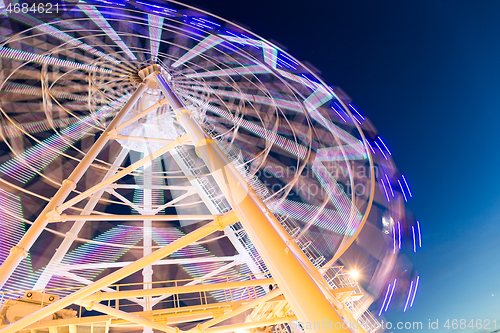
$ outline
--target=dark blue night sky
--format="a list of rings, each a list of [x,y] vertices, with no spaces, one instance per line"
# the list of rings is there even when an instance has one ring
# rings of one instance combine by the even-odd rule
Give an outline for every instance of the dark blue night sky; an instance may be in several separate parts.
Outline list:
[[[277,0],[226,1],[198,1],[192,5],[208,9],[214,14],[250,27],[253,32],[287,47],[289,52],[301,61],[308,61],[320,70],[327,83],[342,87],[352,98],[357,108],[373,122],[391,149],[396,163],[409,180],[414,196],[408,207],[422,223],[423,247],[419,254],[410,258],[421,276],[421,283],[414,307],[405,313],[396,308],[385,317],[391,321],[422,321],[427,332],[428,320],[439,320],[439,331],[454,331],[443,327],[446,319],[497,320],[496,329],[500,329],[500,192],[499,162],[500,78],[500,0],[457,1],[367,1],[287,1]],[[462,332],[491,332],[495,329],[492,323],[489,330],[470,329],[456,330]]]

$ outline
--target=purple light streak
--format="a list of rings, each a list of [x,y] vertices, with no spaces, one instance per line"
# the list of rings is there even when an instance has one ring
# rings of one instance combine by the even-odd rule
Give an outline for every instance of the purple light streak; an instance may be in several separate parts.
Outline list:
[[[396,239],[395,228],[393,225],[392,229],[393,233],[393,252],[395,255],[396,251]]]
[[[387,161],[388,159],[387,157],[381,148],[377,141],[374,141],[374,142],[377,146],[382,154]]]
[[[415,235],[415,231],[414,226],[412,226],[413,242],[413,251],[416,252],[416,244]]]
[[[383,186],[387,201],[390,202],[390,198],[389,198],[387,190],[384,182],[382,178],[381,177],[380,181],[382,185]]]
[[[336,109],[332,106],[331,109],[335,111],[338,116],[346,123],[347,122]]]
[[[413,286],[413,281],[411,281],[411,283],[407,298],[404,309],[404,312],[406,312],[409,300],[412,292]]]
[[[165,7],[156,5],[143,2],[137,1],[137,3],[145,5],[151,7],[153,7],[168,11],[177,12],[177,10],[172,9]]]
[[[407,182],[405,177],[404,176],[403,174],[402,177],[405,183],[409,193],[410,197],[412,197],[412,194]]]
[[[378,316],[380,317],[385,305],[385,301],[386,302],[390,287],[391,287],[391,284],[389,284],[387,288],[386,294],[384,300],[382,304],[382,306],[379,312]]]
[[[361,118],[362,120],[366,120],[365,119],[352,104],[348,104]]]
[[[421,238],[420,225],[418,219],[417,221],[418,236],[419,238],[419,247],[421,247]]]
[[[353,114],[353,118],[360,124],[358,125],[361,125],[361,121],[357,119],[359,118],[355,117],[357,116]]]
[[[254,39],[242,33],[239,34],[245,39],[248,39],[254,41]],[[249,45],[257,49],[259,49],[259,46],[255,45],[252,43],[249,44]]]
[[[381,138],[382,137],[378,136],[377,137],[386,149],[390,156],[391,155],[392,157],[392,154],[385,143]]]
[[[387,310],[391,302],[394,291],[397,281],[397,279],[394,279],[394,282],[391,292],[388,302],[384,311],[388,311]]]
[[[400,221],[398,221],[398,227],[399,243],[399,249],[401,249],[401,228]]]
[[[406,202],[408,201],[405,193],[401,183],[399,179],[397,181],[401,189],[402,193],[404,197],[405,202]]]
[[[394,192],[390,181],[387,174],[385,174],[385,177],[388,183],[392,196],[395,197],[395,193]]]
[[[283,53],[281,53],[281,55],[292,62],[297,65],[298,65],[300,64],[285,54]]]
[[[375,151],[369,142],[370,141],[365,141],[369,144],[368,145],[375,156],[376,152]]]
[[[419,276],[417,276],[415,288],[414,292],[410,306],[411,308],[413,305],[416,294],[419,283]]]
[[[216,26],[220,27],[221,25],[203,18],[199,18],[199,20],[204,21],[204,22],[212,24]]]

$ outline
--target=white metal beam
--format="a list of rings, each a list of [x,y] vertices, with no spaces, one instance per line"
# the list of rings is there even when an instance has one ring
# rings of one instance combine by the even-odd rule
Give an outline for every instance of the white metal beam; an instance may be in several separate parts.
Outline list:
[[[111,315],[115,317],[124,319],[131,322],[136,323],[140,325],[150,327],[164,332],[173,333],[178,333],[178,330],[168,326],[146,319],[142,317],[138,316],[110,307],[106,306],[102,304],[92,302],[92,304],[85,303],[81,304],[85,306],[90,306],[91,309],[94,310]]]
[[[84,215],[69,215],[63,214],[59,216],[54,216],[50,218],[50,222],[81,221],[79,220],[92,221],[136,221],[145,219],[159,221],[175,221],[183,219],[186,220],[193,220],[197,221],[208,220],[212,220],[218,216],[214,215]]]
[[[215,257],[198,257],[194,258],[174,259],[169,259],[159,260],[151,265],[181,265],[199,263],[213,262],[228,261],[237,261],[241,260],[241,255],[235,255],[237,256]],[[76,270],[96,269],[111,268],[123,267],[133,263],[129,261],[124,262],[100,263],[78,264],[60,264],[58,268],[59,268],[60,272]]]
[[[81,220],[75,222],[69,231],[65,235],[65,237],[58,248],[50,261],[38,279],[33,288],[34,289],[44,289],[54,274],[58,272],[61,261],[68,251],[81,230],[85,224],[86,220]],[[87,202],[81,215],[89,215],[93,210],[104,192],[104,190],[100,190]],[[120,152],[113,163],[113,168],[117,169],[121,166],[129,151],[128,149],[123,148]],[[111,168],[102,179],[106,179],[110,177],[118,171]]]
[[[27,257],[27,252],[46,227],[48,222],[47,214],[52,211],[65,200],[76,186],[76,185],[83,176],[91,164],[107,143],[109,139],[107,133],[111,129],[118,125],[133,106],[142,95],[147,88],[146,83],[141,83],[135,92],[115,117],[108,127],[85,155],[77,166],[68,178],[64,180],[62,185],[31,226],[16,246],[12,248],[9,255],[0,267],[0,287],[1,289],[23,258]]]
[[[168,144],[147,156],[118,172],[114,175],[80,194],[62,204],[55,207],[44,215],[48,218],[59,215],[64,210],[76,204],[94,193],[127,175],[132,172],[145,165],[179,145],[190,137],[185,135],[175,139],[173,143]],[[101,137],[108,136],[102,133]]]
[[[225,226],[236,222],[237,218],[235,212],[231,212],[219,217],[212,222],[205,225],[199,228],[143,258],[139,259],[133,263],[114,272],[64,298],[57,301],[11,324],[0,331],[2,333],[14,333],[39,320],[53,314],[59,310],[64,308],[118,281],[169,255],[194,242],[207,236],[217,230],[222,230]]]
[[[63,276],[73,280],[84,284],[88,286],[89,285],[93,284],[95,282],[90,280],[73,273],[65,271],[60,274],[60,276]],[[129,301],[142,305],[145,302],[141,299],[133,298],[128,298]],[[108,292],[116,292],[116,290],[109,287],[103,287],[101,290]]]
[[[111,188],[116,189],[120,188],[127,189],[140,189],[149,188],[153,189],[170,190],[183,190],[190,191],[195,190],[195,186],[182,186],[160,185],[152,185],[147,187],[143,185],[133,184],[112,184],[107,187],[107,188]]]
[[[216,276],[221,273],[225,271],[238,264],[240,264],[243,262],[239,261],[236,260],[219,268],[211,272],[206,274],[203,276],[184,285],[184,286],[188,286],[195,285],[199,283],[202,283],[204,279],[205,279]],[[167,295],[164,295],[153,299],[155,304],[173,295],[171,294]]]

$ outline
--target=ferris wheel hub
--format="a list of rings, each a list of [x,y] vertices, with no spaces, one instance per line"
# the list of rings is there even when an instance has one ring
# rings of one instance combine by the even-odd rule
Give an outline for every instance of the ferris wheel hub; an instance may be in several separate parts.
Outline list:
[[[148,138],[153,139],[165,139],[174,140],[179,136],[178,131],[174,125],[173,119],[169,111],[168,105],[164,105],[144,117],[137,120],[120,130],[121,138],[117,140],[123,147],[140,153],[149,154],[163,147],[166,144],[153,140],[147,140]],[[130,113],[125,121],[129,119],[158,102],[159,102],[161,94],[159,89],[148,89],[144,94]],[[144,137],[145,141],[135,141],[126,137]]]

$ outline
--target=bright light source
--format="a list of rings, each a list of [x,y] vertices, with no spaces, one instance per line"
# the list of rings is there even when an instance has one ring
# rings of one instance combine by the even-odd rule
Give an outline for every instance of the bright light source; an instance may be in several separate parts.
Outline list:
[[[355,279],[356,280],[357,280],[359,276],[359,272],[356,270],[354,270],[349,273],[351,278]]]

